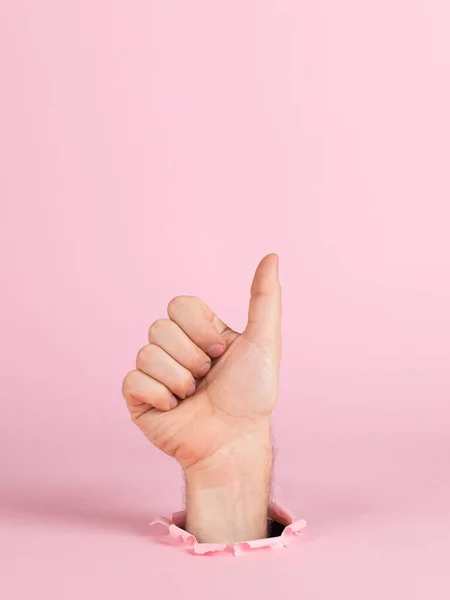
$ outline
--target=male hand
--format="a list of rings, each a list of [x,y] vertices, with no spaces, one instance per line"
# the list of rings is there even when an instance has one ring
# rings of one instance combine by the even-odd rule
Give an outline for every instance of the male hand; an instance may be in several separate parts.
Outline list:
[[[123,391],[132,419],[154,445],[177,460],[185,472],[188,486],[192,491],[192,503],[201,510],[206,499],[210,513],[214,506],[219,520],[224,517],[223,506],[231,501],[228,491],[234,486],[234,493],[242,501],[246,485],[250,485],[246,503],[259,504],[253,494],[263,496],[264,500],[253,527],[245,524],[245,520],[255,520],[249,506],[239,515],[230,515],[233,521],[224,532],[220,527],[196,525],[197,517],[189,513],[189,493],[188,498],[188,524],[191,520],[197,536],[210,541],[223,535],[230,540],[244,536],[248,539],[265,532],[271,467],[270,416],[277,398],[281,343],[280,311],[281,295],[278,274],[278,257],[272,254],[265,257],[257,268],[251,289],[248,323],[244,332],[240,334],[229,328],[204,302],[194,297],[176,297],[168,305],[169,318],[156,321],[149,329],[149,344],[139,351],[135,370],[128,373],[123,382]],[[218,490],[225,496],[218,499]]]

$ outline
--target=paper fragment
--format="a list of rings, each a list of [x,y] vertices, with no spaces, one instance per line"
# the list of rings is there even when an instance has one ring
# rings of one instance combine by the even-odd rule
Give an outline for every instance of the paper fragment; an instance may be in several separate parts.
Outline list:
[[[189,533],[183,528],[185,523],[185,511],[180,511],[173,513],[171,520],[161,517],[154,520],[150,523],[150,526],[157,525],[167,526],[168,534],[180,542],[184,546],[192,549],[195,554],[202,555],[209,553],[219,552],[232,551],[234,555],[239,555],[248,550],[262,548],[281,548],[288,547],[297,541],[306,525],[305,519],[296,520],[293,514],[277,502],[271,502],[269,506],[268,515],[269,519],[286,526],[280,536],[241,542],[237,542],[232,545],[224,543],[199,543],[193,535]]]

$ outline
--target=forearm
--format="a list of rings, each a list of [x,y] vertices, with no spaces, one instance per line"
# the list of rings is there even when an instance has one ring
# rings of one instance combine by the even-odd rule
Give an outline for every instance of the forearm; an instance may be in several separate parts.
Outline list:
[[[217,542],[230,543],[267,537],[267,523],[272,467],[272,449],[270,435],[270,426],[268,423],[258,432],[235,442],[208,460],[185,470],[186,490],[186,529],[195,536],[199,542]]]

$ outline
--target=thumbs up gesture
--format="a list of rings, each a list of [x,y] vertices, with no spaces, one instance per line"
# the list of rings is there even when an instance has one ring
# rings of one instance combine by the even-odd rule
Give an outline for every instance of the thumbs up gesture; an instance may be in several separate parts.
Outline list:
[[[224,485],[240,473],[241,477],[251,477],[260,462],[260,478],[270,479],[270,416],[277,398],[279,366],[281,353],[280,308],[281,295],[278,274],[278,257],[272,253],[262,260],[256,270],[252,284],[247,326],[242,333],[235,332],[199,298],[183,296],[174,298],[168,305],[168,319],[157,320],[149,329],[149,344],[139,351],[135,370],[128,373],[123,382],[123,391],[132,419],[155,446],[176,459],[189,477],[200,481],[204,489]],[[268,481],[261,481],[259,486],[268,492]],[[264,523],[263,515],[259,520],[259,530]]]
[[[170,301],[168,308],[169,319],[158,320],[149,328],[149,344],[140,350],[137,357],[136,368],[125,377],[123,391],[132,419],[154,445],[175,458],[184,469],[212,456],[222,448],[260,425],[266,425],[277,398],[278,376],[281,347],[280,320],[280,288],[278,276],[278,256],[269,254],[259,263],[252,285],[247,328],[242,334],[233,331],[205,304],[198,298],[181,296]]]

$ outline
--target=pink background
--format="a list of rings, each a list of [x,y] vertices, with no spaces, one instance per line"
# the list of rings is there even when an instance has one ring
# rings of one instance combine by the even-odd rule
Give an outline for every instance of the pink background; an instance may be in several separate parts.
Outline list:
[[[70,599],[229,598],[375,599],[386,598],[448,599],[450,540],[450,282],[450,178],[450,5],[448,0],[309,1],[281,0],[114,1],[4,0],[0,3],[0,160],[1,244],[0,598]],[[199,294],[236,329],[244,326],[251,278],[258,259],[271,250],[280,254],[284,302],[284,350],[280,399],[273,424],[277,443],[276,496],[309,524],[303,544],[296,549],[258,552],[244,557],[194,557],[177,548],[157,544],[148,532],[147,521],[182,505],[182,479],[175,463],[153,449],[130,422],[119,390],[152,321],[164,315],[168,299],[177,294]]]

